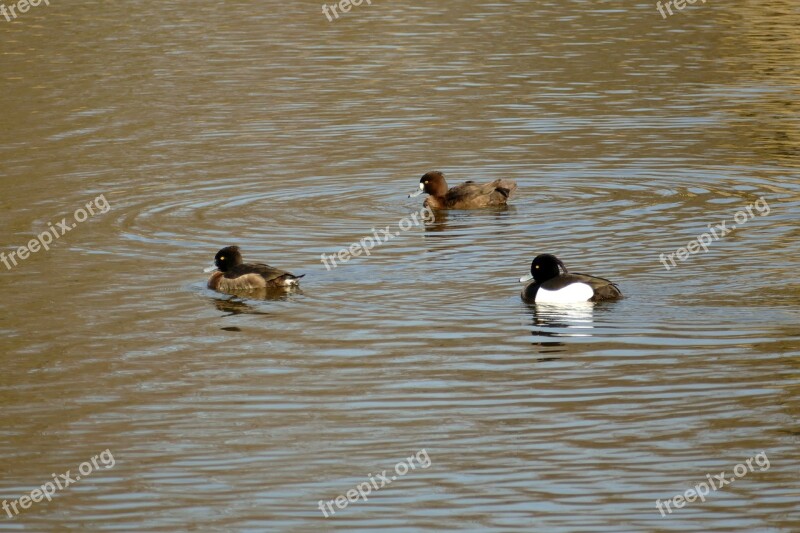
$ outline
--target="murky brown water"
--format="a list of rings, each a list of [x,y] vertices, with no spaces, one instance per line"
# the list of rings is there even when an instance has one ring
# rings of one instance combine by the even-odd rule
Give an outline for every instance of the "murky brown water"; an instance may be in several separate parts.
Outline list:
[[[494,1],[405,2],[378,0],[328,23],[316,2],[52,2],[0,23],[0,250],[9,254],[101,194],[111,205],[10,270],[1,264],[0,498],[12,501],[108,449],[116,462],[11,518],[0,513],[0,529],[34,531],[353,531],[496,530],[599,531],[710,530],[797,531],[800,527],[800,357],[798,254],[800,191],[800,10],[795,0],[695,3],[665,21],[651,3]],[[520,186],[512,207],[504,211],[451,212],[329,272],[319,259],[420,210],[421,199],[406,199],[422,172],[438,167],[457,180],[514,178]],[[531,308],[520,303],[517,279],[540,252],[556,253],[573,269],[612,278],[629,298],[587,309]],[[226,244],[240,244],[248,258],[307,274],[302,292],[281,300],[241,301],[209,292],[201,269]],[[424,448],[432,461],[326,519],[317,507]],[[655,505],[763,451],[771,463],[662,518]],[[771,208],[667,272],[659,259],[763,197]]]

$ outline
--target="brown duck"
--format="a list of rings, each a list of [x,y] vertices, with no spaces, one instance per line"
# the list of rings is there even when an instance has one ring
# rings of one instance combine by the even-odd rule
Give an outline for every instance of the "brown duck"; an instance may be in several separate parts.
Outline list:
[[[423,193],[427,193],[429,197],[425,200],[424,205],[433,209],[471,209],[506,205],[509,198],[518,186],[513,180],[499,179],[483,184],[478,184],[473,181],[469,181],[453,187],[449,190],[443,173],[438,171],[431,171],[420,177],[419,190],[409,195],[409,198],[415,197]]]
[[[215,254],[214,265],[204,270],[208,272],[216,270],[211,276],[208,282],[208,287],[213,290],[228,293],[268,288],[286,288],[298,286],[300,280],[304,275],[298,276],[262,263],[244,263],[238,246],[227,246]]]

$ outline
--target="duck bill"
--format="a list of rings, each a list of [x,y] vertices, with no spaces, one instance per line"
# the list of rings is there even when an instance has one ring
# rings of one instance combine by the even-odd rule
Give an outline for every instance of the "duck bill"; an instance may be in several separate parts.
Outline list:
[[[530,281],[533,279],[533,275],[532,274],[528,274],[524,276],[520,278],[519,277],[519,282],[522,283]]]
[[[215,271],[217,269],[216,265],[211,265],[203,270],[203,272],[208,273]]]
[[[423,183],[420,182],[419,187],[419,189],[414,192],[410,193],[407,198],[413,198],[417,196],[418,196],[424,192],[424,187]]]

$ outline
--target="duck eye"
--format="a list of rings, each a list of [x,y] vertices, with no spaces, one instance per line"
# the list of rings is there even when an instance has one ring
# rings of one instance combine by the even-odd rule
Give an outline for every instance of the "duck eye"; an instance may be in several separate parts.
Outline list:
[[[226,257],[222,256],[218,259],[223,260],[225,260],[225,258]]]

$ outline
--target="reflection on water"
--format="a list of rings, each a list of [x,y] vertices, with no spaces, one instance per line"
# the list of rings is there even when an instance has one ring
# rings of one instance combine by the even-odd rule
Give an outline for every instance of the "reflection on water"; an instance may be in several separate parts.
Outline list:
[[[252,307],[246,302],[265,301],[289,301],[303,294],[302,289],[293,287],[288,289],[265,288],[256,288],[228,293],[219,293],[213,300],[217,309],[236,314],[243,311],[236,312],[235,309],[249,309]]]
[[[241,300],[232,295],[229,299],[223,299],[215,298],[211,300],[215,308],[229,316],[233,316],[241,314],[270,314],[256,310],[253,306],[246,303],[246,300]]]
[[[0,529],[55,530],[414,530],[462,529],[576,531],[797,530],[799,373],[798,258],[800,19],[795,0],[708,4],[664,20],[651,5],[460,0],[416,6],[403,2],[380,2],[330,23],[308,3],[170,2],[144,8],[141,2],[82,0],[30,11],[11,24],[0,19],[3,103],[0,115],[0,250],[8,254],[85,200],[103,194],[112,208],[10,270],[0,265],[0,399],[3,409],[0,448],[0,499],[12,501],[102,449],[109,449],[118,463],[10,519],[0,516]],[[520,185],[507,209],[445,212],[328,271],[319,258],[420,211],[422,199],[405,197],[421,173],[434,167],[447,172],[453,183],[513,178]],[[553,253],[579,271],[597,272],[619,283],[626,298],[618,302],[569,308],[522,304],[516,279],[538,253]],[[305,275],[302,293],[225,295],[209,291],[197,267],[233,241],[254,257]],[[423,448],[435,463],[326,521],[317,503]],[[662,519],[654,504],[763,450],[773,465]],[[762,194],[772,209],[667,273],[658,254],[676,249]]]
[[[533,326],[531,330],[534,340],[530,345],[540,347],[540,353],[568,352],[565,342],[556,339],[563,338],[575,341],[593,336],[594,323],[593,325],[595,306],[602,307],[614,306],[614,302],[584,302],[570,304],[548,303],[525,304],[532,318],[531,322]],[[601,336],[609,334],[607,332],[600,332]]]
[[[530,304],[529,306],[533,319],[533,325],[538,328],[547,328],[539,330],[534,330],[534,336],[539,335],[546,337],[584,337],[591,336],[592,323],[593,319],[594,302],[568,304],[548,303]]]

